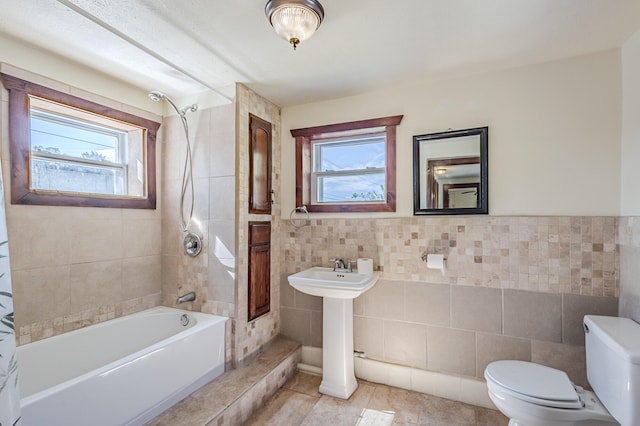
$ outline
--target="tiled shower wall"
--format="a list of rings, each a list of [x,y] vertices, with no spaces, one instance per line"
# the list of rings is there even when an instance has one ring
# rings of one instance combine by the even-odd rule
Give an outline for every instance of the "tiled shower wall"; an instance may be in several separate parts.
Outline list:
[[[271,312],[251,323],[247,323],[247,263],[246,222],[250,220],[270,220],[281,215],[277,195],[271,216],[256,216],[247,214],[248,182],[248,112],[253,113],[273,123],[273,187],[279,191],[280,111],[277,107],[239,84],[237,102],[187,114],[192,147],[195,196],[194,215],[190,229],[203,237],[203,251],[197,258],[185,256],[182,245],[183,234],[180,217],[180,190],[186,143],[181,123],[176,115],[164,118],[157,140],[158,206],[157,210],[138,210],[61,207],[13,206],[6,200],[14,289],[18,344],[23,344],[159,305],[175,306],[176,296],[195,290],[198,299],[179,307],[231,317],[226,330],[226,362],[230,365],[253,353],[279,333],[279,264],[277,255],[279,222],[274,222],[272,244],[276,255],[272,256]],[[28,73],[18,76],[103,103],[114,108],[131,108]],[[9,182],[8,130],[5,125],[8,116],[7,93],[2,91],[2,152],[4,181]],[[160,117],[136,110],[137,114],[160,121]]]
[[[164,135],[166,140],[163,167],[166,176],[163,181],[162,284],[163,305],[174,306],[177,295],[193,291],[198,295],[196,301],[180,307],[230,317],[226,330],[226,359],[228,367],[240,363],[244,358],[254,353],[279,333],[279,265],[277,256],[272,256],[271,312],[249,323],[247,319],[248,302],[247,285],[248,252],[247,233],[247,221],[267,221],[280,216],[278,196],[273,205],[271,215],[248,215],[249,184],[248,180],[249,160],[248,150],[249,138],[248,122],[249,112],[273,123],[272,182],[277,195],[279,188],[280,148],[280,109],[243,86],[238,84],[235,103],[188,114],[194,161],[195,206],[192,230],[199,232],[204,238],[202,253],[195,258],[185,256],[182,245],[183,232],[180,227],[180,186],[185,147],[183,130],[177,116],[165,118]],[[279,245],[279,222],[272,222],[272,246],[275,253]]]
[[[205,109],[187,114],[193,161],[193,177],[195,198],[193,219],[189,229],[201,235],[203,242],[202,252],[195,258],[185,255],[182,241],[185,234],[182,229],[180,210],[181,183],[186,149],[186,140],[180,119],[176,115],[165,117],[161,130],[165,142],[161,147],[163,154],[162,169],[164,173],[162,183],[163,198],[162,211],[162,305],[174,306],[178,296],[194,290],[197,300],[180,305],[181,308],[230,317],[226,329],[226,358],[229,363],[232,358],[233,344],[232,322],[235,315],[235,187],[236,183],[235,122],[235,104],[231,104]],[[188,213],[190,199],[188,194],[184,211]]]
[[[5,190],[11,266],[14,295],[14,305],[18,344],[23,344],[159,305],[161,286],[161,210],[148,210],[14,205],[10,203],[10,172],[8,130],[8,93],[2,88],[0,123],[1,131],[3,182]],[[2,64],[3,71],[24,79],[97,102],[118,110],[123,110],[159,122],[160,117],[32,73]],[[163,143],[160,135],[158,144]]]
[[[330,265],[330,258],[341,257],[348,258],[371,257],[382,272],[381,279],[373,289],[354,301],[354,349],[364,351],[369,358],[457,375],[481,378],[485,365],[493,359],[509,358],[530,360],[565,369],[577,383],[586,385],[581,317],[586,313],[617,315],[618,297],[617,277],[618,263],[616,240],[618,219],[614,217],[522,217],[452,216],[387,219],[311,219],[307,226],[295,229],[286,219],[282,224],[282,255],[284,268],[281,278],[281,333],[306,345],[322,346],[322,299],[296,292],[287,284],[286,275],[314,265]],[[427,269],[420,257],[424,252],[445,254],[447,260],[445,272]]]

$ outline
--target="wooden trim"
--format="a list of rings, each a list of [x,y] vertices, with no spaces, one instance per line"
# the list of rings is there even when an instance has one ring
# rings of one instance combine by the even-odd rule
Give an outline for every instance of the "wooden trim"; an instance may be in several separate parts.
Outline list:
[[[355,212],[395,212],[396,208],[396,127],[402,121],[403,115],[394,116],[320,126],[291,130],[291,134],[295,137],[296,149],[296,207],[305,205],[310,213],[318,212],[334,213]],[[386,156],[387,160],[386,169],[386,202],[377,203],[311,204],[311,141],[330,137],[332,133],[345,132],[370,128],[374,128],[384,127],[386,135]]]
[[[395,212],[396,208],[396,124],[392,125],[389,125],[386,130],[387,136],[386,154],[387,162],[386,179],[387,197],[386,195],[387,205],[385,211]],[[398,123],[401,121],[402,116],[400,116]],[[390,158],[394,161],[389,161]]]
[[[443,204],[445,209],[449,208],[449,190],[459,188],[475,188],[478,195],[480,191],[480,183],[458,183],[456,184],[443,184]]]
[[[296,138],[302,136],[311,137],[327,133],[334,133],[344,131],[364,129],[369,128],[395,126],[399,125],[404,115],[396,115],[398,116],[393,116],[349,122],[326,125],[305,128],[295,129],[291,129],[291,135]]]
[[[9,134],[11,169],[11,204],[123,208],[146,209],[155,209],[157,196],[156,187],[156,136],[160,123],[118,110],[84,99],[2,73],[0,77],[4,86],[9,92]],[[29,94],[74,108],[87,111],[144,128],[146,141],[145,153],[146,159],[146,197],[125,197],[43,191],[34,191],[30,189],[29,174],[30,152],[30,119]]]
[[[270,289],[271,271],[270,267],[271,259],[270,253],[271,231],[271,223],[267,221],[256,222],[251,220],[248,224],[249,243],[248,248],[248,295],[247,299],[248,309],[248,321],[250,322],[270,312]]]
[[[310,185],[310,161],[305,160],[306,158],[310,158],[310,139],[301,136],[296,138],[296,171],[296,206],[300,206],[310,204]]]
[[[442,159],[427,160],[427,176],[426,189],[428,187],[430,196],[427,200],[427,209],[436,209],[438,205],[439,199],[438,183],[435,177],[434,170],[436,167],[443,166],[447,166],[471,164],[480,164],[480,156],[476,156],[472,157],[466,157]],[[445,207],[448,203],[448,196],[442,199]]]
[[[249,213],[256,214],[271,214],[272,188],[271,178],[272,170],[272,124],[252,114],[249,114]],[[266,178],[264,193],[260,194],[255,194],[259,187],[257,179],[257,171],[262,172]],[[266,134],[266,147],[263,147],[258,139],[258,132],[261,131]],[[255,161],[256,157],[260,150],[266,157],[265,162],[258,164]],[[264,167],[264,170],[258,170],[259,167]]]

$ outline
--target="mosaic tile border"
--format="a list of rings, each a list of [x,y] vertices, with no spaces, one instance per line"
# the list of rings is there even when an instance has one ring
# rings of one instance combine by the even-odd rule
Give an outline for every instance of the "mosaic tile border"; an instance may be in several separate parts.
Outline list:
[[[527,290],[531,291],[617,297],[619,293],[619,250],[617,242],[618,217],[474,217],[460,217],[371,219],[311,219],[308,226],[296,229],[282,219],[282,254],[287,273],[318,265],[330,265],[330,258],[341,257],[352,259],[359,257],[373,257],[375,266],[386,279]],[[445,273],[427,269],[420,256],[425,252],[445,254],[447,260]]]
[[[113,305],[107,305],[70,314],[31,324],[20,326],[16,338],[16,345],[22,345],[58,335],[92,325],[152,308],[161,305],[161,300],[160,293],[159,293],[129,300]]]

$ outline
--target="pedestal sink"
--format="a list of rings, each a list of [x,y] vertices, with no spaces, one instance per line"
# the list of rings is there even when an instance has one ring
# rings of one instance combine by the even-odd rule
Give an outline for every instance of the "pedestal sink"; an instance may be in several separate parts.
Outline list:
[[[307,294],[323,297],[323,377],[319,391],[330,396],[346,399],[350,397],[357,387],[354,371],[353,348],[353,299],[357,297],[375,285],[379,276],[378,272],[367,275],[350,272],[337,272],[330,268],[314,267],[289,276],[288,280],[291,286],[300,291]]]

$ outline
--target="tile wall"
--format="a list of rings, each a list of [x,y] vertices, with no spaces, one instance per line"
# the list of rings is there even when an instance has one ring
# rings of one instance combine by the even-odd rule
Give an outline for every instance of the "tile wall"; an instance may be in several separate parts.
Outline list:
[[[236,90],[237,143],[238,147],[237,202],[238,232],[237,283],[237,316],[235,327],[236,363],[253,353],[279,334],[280,310],[280,283],[279,279],[281,264],[278,254],[280,235],[280,196],[280,115],[280,108],[242,85],[238,83]],[[272,184],[274,201],[270,215],[248,214],[249,200],[249,112],[272,124]],[[248,323],[248,221],[271,221],[271,261],[270,312]]]
[[[511,358],[535,361],[567,370],[575,382],[586,385],[581,317],[586,313],[616,315],[618,308],[618,258],[616,242],[618,219],[614,217],[458,217],[378,219],[312,219],[307,226],[297,229],[283,219],[281,252],[284,267],[281,278],[281,333],[310,346],[322,346],[322,299],[296,292],[287,284],[286,275],[311,266],[330,265],[329,258],[372,257],[382,273],[380,282],[371,290],[354,301],[354,349],[364,351],[368,358],[457,375],[482,378],[485,365],[494,359]],[[447,257],[445,273],[427,269],[420,256],[425,252],[443,254]]]
[[[159,305],[175,306],[176,297],[193,290],[198,298],[179,307],[231,317],[226,330],[227,365],[233,365],[260,348],[279,333],[279,264],[275,254],[272,263],[271,312],[251,323],[247,322],[246,270],[247,266],[246,223],[250,220],[269,220],[280,215],[278,203],[274,203],[273,214],[263,217],[247,214],[248,172],[248,112],[253,113],[273,123],[273,170],[279,170],[280,109],[239,84],[237,102],[188,114],[189,132],[192,145],[194,189],[194,214],[190,229],[203,237],[203,251],[197,258],[185,256],[182,245],[183,233],[180,215],[180,193],[186,141],[181,123],[176,115],[164,118],[157,140],[158,208],[152,211],[142,210],[13,206],[7,201],[7,211],[19,345]],[[5,125],[8,115],[8,95],[2,90],[2,162],[4,181],[9,182],[8,130]],[[55,88],[90,98],[115,108],[131,108],[81,92],[57,82],[50,82]],[[275,253],[278,247],[279,225],[275,222],[273,244]],[[45,85],[48,80],[35,76],[19,75]],[[273,186],[279,191],[279,173],[274,171]],[[161,119],[140,111],[132,111],[148,118]]]
[[[183,234],[180,223],[180,188],[185,146],[183,130],[177,116],[165,119],[164,134],[166,141],[163,168],[165,175],[162,186],[164,192],[162,238],[162,287],[163,305],[174,306],[177,295],[193,291],[197,294],[196,302],[184,304],[180,307],[229,317],[226,333],[227,366],[236,365],[279,334],[279,266],[276,255],[272,257],[271,313],[249,323],[247,319],[247,272],[248,264],[247,221],[267,220],[280,215],[279,203],[274,203],[271,215],[248,215],[248,171],[249,167],[248,146],[248,114],[251,113],[273,123],[273,170],[279,170],[280,109],[243,86],[238,84],[235,103],[199,111],[188,115],[194,162],[195,206],[192,230],[200,233],[204,238],[202,253],[194,259],[184,254],[182,244]],[[278,249],[278,222],[272,225],[273,235],[272,246]],[[274,189],[279,189],[279,174],[274,172],[272,179]]]
[[[191,291],[196,292],[196,301],[179,305],[180,308],[230,317],[235,317],[235,223],[235,105],[231,104],[199,110],[187,115],[193,162],[193,179],[195,196],[193,218],[188,229],[202,236],[203,245],[202,252],[194,258],[184,254],[182,220],[180,213],[182,177],[187,146],[184,130],[178,115],[165,117],[161,130],[163,134],[163,178],[162,182],[163,200],[162,207],[162,304],[168,306],[176,306],[176,297]],[[226,361],[231,363],[233,350],[232,321],[228,321],[226,332]],[[190,193],[188,190],[184,206],[186,220],[190,206]]]
[[[10,204],[10,171],[8,133],[8,93],[3,88],[0,117],[2,165],[6,202],[15,314],[18,344],[23,344],[99,322],[159,305],[161,288],[161,210],[138,210],[14,205]],[[98,102],[118,110],[124,110],[158,122],[162,118],[131,107],[4,64],[3,71],[48,87]],[[160,136],[157,143],[163,143]]]

